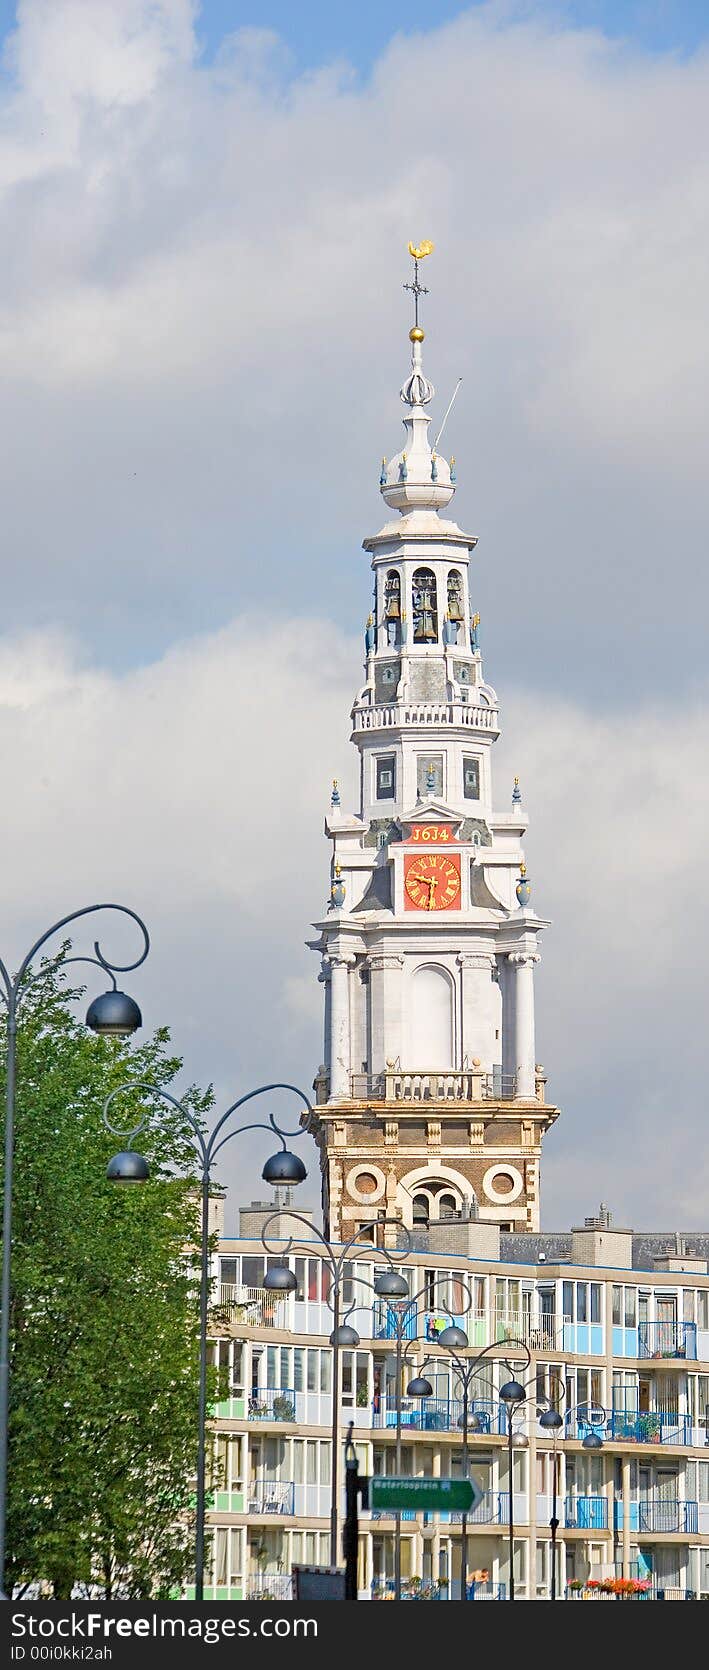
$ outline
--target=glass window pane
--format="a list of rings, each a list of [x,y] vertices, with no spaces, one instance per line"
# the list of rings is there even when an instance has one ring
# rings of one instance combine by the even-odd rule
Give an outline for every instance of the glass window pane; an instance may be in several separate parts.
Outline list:
[[[573,1292],[573,1283],[569,1281],[563,1281],[563,1308],[564,1316],[574,1320]]]
[[[613,1285],[612,1292],[612,1324],[618,1326],[622,1324],[622,1318],[623,1290],[620,1285]]]
[[[587,1313],[587,1295],[588,1291],[587,1284],[581,1282],[576,1284],[577,1320],[581,1324],[588,1320]]]
[[[599,1283],[591,1283],[590,1291],[591,1307],[591,1314],[590,1319],[592,1323],[600,1323],[601,1319],[601,1287]]]
[[[635,1327],[637,1318],[637,1289],[626,1286],[625,1293],[625,1327]]]

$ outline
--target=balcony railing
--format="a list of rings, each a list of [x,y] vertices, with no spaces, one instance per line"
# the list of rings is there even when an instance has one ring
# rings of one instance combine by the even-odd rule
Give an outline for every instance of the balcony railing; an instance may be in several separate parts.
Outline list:
[[[696,1333],[696,1324],[688,1322],[669,1321],[639,1322],[638,1329],[638,1356],[642,1359],[697,1359]]]
[[[401,1427],[420,1431],[462,1431],[463,1417],[463,1402],[459,1399],[442,1397],[417,1400],[403,1397],[401,1407]],[[481,1434],[506,1433],[505,1407],[497,1402],[485,1400],[473,1400],[469,1406],[468,1425],[471,1438]],[[382,1401],[372,1406],[372,1427],[394,1429],[397,1423],[396,1406]]]
[[[293,1482],[264,1482],[251,1485],[248,1500],[248,1514],[294,1515],[294,1506],[295,1488]]]
[[[471,1347],[519,1340],[534,1350],[549,1352],[559,1349],[563,1345],[564,1330],[570,1319],[547,1314],[524,1312],[501,1312],[495,1309],[476,1309],[460,1315],[440,1309],[412,1309],[407,1302],[377,1301],[373,1307],[373,1337],[395,1339],[403,1317],[403,1337],[435,1344],[439,1332],[452,1321],[465,1331]]]
[[[291,1573],[261,1573],[249,1575],[246,1581],[246,1599],[260,1601],[285,1601],[294,1599],[293,1580]]]
[[[282,1328],[287,1326],[287,1299],[263,1289],[241,1284],[221,1284],[219,1288],[219,1300],[214,1302],[213,1313],[223,1314],[229,1323],[244,1323],[249,1325]]]
[[[630,1501],[629,1508],[631,1512],[631,1531],[644,1531],[652,1536],[670,1536],[675,1535],[696,1536],[699,1529],[699,1507],[695,1501],[664,1500],[647,1496],[640,1501]],[[617,1530],[622,1530],[622,1501],[616,1501],[614,1508],[614,1525]]]
[[[689,1415],[681,1415],[673,1411],[655,1411],[641,1412],[635,1409],[616,1409],[608,1411],[595,1406],[589,1406],[588,1416],[584,1416],[580,1411],[566,1418],[565,1433],[566,1438],[582,1440],[592,1432],[598,1433],[604,1440],[625,1443],[674,1445],[687,1446],[691,1440],[691,1423]]]
[[[298,1420],[298,1395],[290,1389],[269,1389],[258,1389],[249,1397],[247,1411],[249,1420],[265,1419],[292,1422]]]
[[[403,1069],[397,1066],[384,1072],[372,1075],[357,1073],[351,1075],[351,1095],[354,1100],[382,1101],[400,1103],[456,1102],[469,1104],[514,1099],[516,1092],[515,1075],[482,1072],[467,1068],[444,1071],[436,1069],[417,1068]]]
[[[353,721],[355,733],[362,730],[373,731],[404,727],[422,729],[432,726],[438,727],[446,725],[497,733],[499,728],[499,718],[498,709],[485,705],[477,705],[447,701],[429,703],[413,702],[394,705],[384,705],[358,706],[353,709]]]
[[[590,1496],[567,1496],[565,1500],[564,1523],[567,1528],[597,1530],[608,1529],[608,1504],[606,1498],[600,1495]]]
[[[458,1598],[460,1585],[459,1581],[454,1583],[452,1590],[450,1584],[444,1580],[418,1583],[412,1580],[403,1579],[401,1587],[401,1600],[445,1600]],[[467,1592],[467,1600],[504,1600],[506,1596],[505,1583],[491,1583],[469,1581]],[[370,1590],[372,1600],[393,1600],[395,1591],[394,1579],[374,1578]]]

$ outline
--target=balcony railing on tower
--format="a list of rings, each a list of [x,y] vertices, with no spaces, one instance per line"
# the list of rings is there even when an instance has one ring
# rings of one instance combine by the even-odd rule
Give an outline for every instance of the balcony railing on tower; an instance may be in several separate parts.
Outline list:
[[[352,1099],[361,1100],[414,1103],[421,1102],[454,1102],[471,1103],[514,1099],[516,1094],[516,1076],[496,1071],[486,1072],[470,1067],[446,1070],[427,1068],[401,1068],[398,1063],[389,1063],[385,1071],[376,1074],[356,1073],[351,1075],[350,1086]],[[543,1100],[544,1081],[540,1078],[537,1083],[537,1100]]]

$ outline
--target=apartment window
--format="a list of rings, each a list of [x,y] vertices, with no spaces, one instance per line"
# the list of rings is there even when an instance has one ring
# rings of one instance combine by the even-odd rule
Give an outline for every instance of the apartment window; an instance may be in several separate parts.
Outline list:
[[[697,1291],[697,1326],[703,1330],[709,1329],[709,1290],[702,1289]]]
[[[690,1289],[684,1289],[682,1295],[682,1311],[683,1321],[690,1323],[695,1320],[695,1298],[694,1291]]]
[[[576,1299],[577,1309],[576,1318],[579,1323],[585,1323],[588,1319],[587,1309],[588,1301],[588,1288],[586,1283],[576,1283]]]
[[[391,755],[376,758],[376,798],[380,800],[391,800],[395,798],[395,756]]]
[[[637,1289],[626,1286],[625,1293],[625,1327],[635,1327],[637,1322]]]
[[[620,1326],[622,1321],[623,1290],[620,1285],[614,1285],[612,1289],[612,1323],[616,1326]]]
[[[590,1283],[590,1317],[591,1323],[600,1323],[601,1319],[601,1285],[598,1283]]]
[[[463,782],[464,798],[479,800],[480,796],[480,764],[478,759],[473,757],[466,757],[463,761]]]
[[[573,1296],[573,1284],[568,1281],[563,1281],[563,1310],[564,1316],[572,1320],[574,1315]]]

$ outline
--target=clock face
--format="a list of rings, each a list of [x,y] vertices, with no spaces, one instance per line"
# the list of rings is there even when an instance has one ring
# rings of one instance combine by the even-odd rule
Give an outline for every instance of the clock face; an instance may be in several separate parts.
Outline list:
[[[409,856],[405,860],[405,905],[407,909],[440,911],[460,907],[461,884],[460,873],[460,855],[427,852]]]

